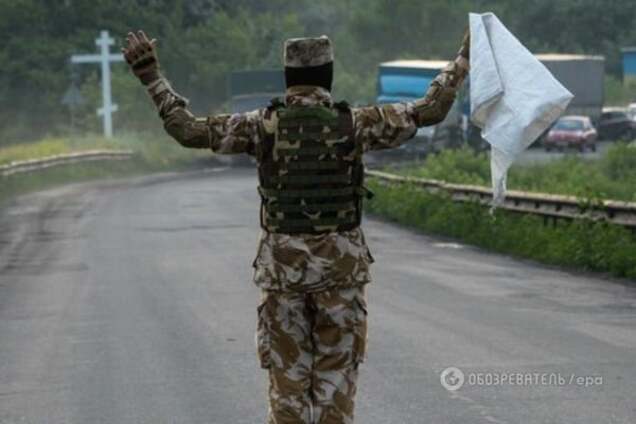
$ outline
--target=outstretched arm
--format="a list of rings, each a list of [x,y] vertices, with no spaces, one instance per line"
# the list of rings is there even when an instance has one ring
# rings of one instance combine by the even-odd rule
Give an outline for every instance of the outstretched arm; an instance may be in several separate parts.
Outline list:
[[[251,153],[259,131],[259,111],[232,115],[224,114],[200,118],[194,116],[188,108],[188,101],[174,90],[166,78],[161,73],[156,48],[156,39],[150,40],[142,30],[136,34],[131,32],[127,37],[127,46],[122,49],[126,60],[134,73],[147,88],[149,94],[158,110],[159,115],[163,121],[165,130],[181,145],[188,148],[210,148],[217,153]]]
[[[470,41],[468,30],[464,36],[461,47],[454,61],[449,63],[432,82],[424,97],[413,102],[389,104],[354,109],[356,138],[363,146],[365,151],[397,147],[414,136],[418,127],[434,125],[443,121],[451,108],[455,99],[457,91],[460,87],[468,73],[469,67],[469,49]]]

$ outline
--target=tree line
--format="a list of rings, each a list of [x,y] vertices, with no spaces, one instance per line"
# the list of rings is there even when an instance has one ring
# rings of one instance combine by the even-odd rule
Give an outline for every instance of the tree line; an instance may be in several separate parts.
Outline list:
[[[533,52],[562,52],[606,55],[608,74],[621,78],[621,47],[636,45],[636,3],[632,0],[536,0],[532,2],[512,2],[505,0],[321,0],[297,0],[293,2],[282,0],[88,0],[0,0],[0,145],[28,141],[47,135],[63,134],[69,131],[70,114],[60,101],[74,79],[86,101],[74,114],[78,131],[99,131],[99,120],[94,113],[100,101],[98,66],[86,65],[70,67],[70,54],[96,52],[94,41],[101,29],[108,29],[120,47],[128,30],[141,28],[157,39],[161,66],[178,91],[190,99],[193,109],[200,114],[222,111],[227,100],[226,77],[231,70],[281,68],[282,42],[287,38],[325,34],[333,39],[336,58],[334,96],[356,102],[373,102],[378,62],[400,58],[452,58],[467,24],[467,12],[493,11]],[[115,114],[116,128],[145,132],[158,127],[155,114],[144,92],[123,64],[113,64],[113,95],[121,110]]]

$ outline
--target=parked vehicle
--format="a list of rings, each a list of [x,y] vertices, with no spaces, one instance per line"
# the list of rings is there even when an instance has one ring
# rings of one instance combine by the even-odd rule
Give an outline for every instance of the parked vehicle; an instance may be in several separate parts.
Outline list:
[[[227,88],[232,113],[240,113],[266,107],[272,98],[283,96],[285,91],[285,82],[283,70],[254,70],[252,71],[237,71],[231,72],[228,76]]]
[[[379,67],[377,86],[378,95],[377,104],[399,102],[408,102],[423,97],[433,80],[448,63],[447,61],[405,60],[399,60],[381,63]],[[441,150],[445,148],[456,147],[463,143],[463,133],[461,125],[462,119],[461,102],[457,101],[444,121],[432,128],[419,129],[415,140],[406,144],[400,149],[395,149],[397,153],[408,155],[412,153],[419,157],[425,156],[429,152]]]
[[[629,140],[636,138],[636,121],[630,118],[627,112],[619,109],[606,109],[601,115],[596,125],[599,140],[618,140],[622,139]]]
[[[632,103],[628,105],[627,110],[628,115],[632,120],[636,121],[636,103]]]
[[[596,152],[596,142],[598,134],[592,123],[591,119],[586,116],[566,116],[559,119],[549,131],[545,138],[543,143],[547,152],[555,148],[562,152],[566,148],[573,147],[584,153],[586,147]]]

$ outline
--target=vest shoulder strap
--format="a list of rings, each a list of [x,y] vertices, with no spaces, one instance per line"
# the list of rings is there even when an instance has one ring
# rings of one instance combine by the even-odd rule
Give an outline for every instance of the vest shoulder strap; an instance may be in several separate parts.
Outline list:
[[[270,100],[270,104],[268,105],[268,109],[275,110],[279,109],[280,108],[285,107],[285,103],[283,99],[280,97],[275,97]]]
[[[334,103],[334,107],[340,111],[349,112],[351,108],[349,104],[346,100],[342,100],[338,102],[336,102]]]
[[[282,98],[276,97],[270,100],[270,104],[267,106],[263,115],[263,127],[266,137],[270,137],[275,133],[277,126],[277,112],[282,109],[285,108],[285,104]]]

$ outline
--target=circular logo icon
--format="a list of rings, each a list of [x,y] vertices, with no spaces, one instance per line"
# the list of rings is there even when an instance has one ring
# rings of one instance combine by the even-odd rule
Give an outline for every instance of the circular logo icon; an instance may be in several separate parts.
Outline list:
[[[465,379],[464,373],[460,369],[456,367],[448,367],[441,372],[440,377],[440,381],[442,386],[446,389],[450,391],[456,391],[462,387],[464,383]]]

